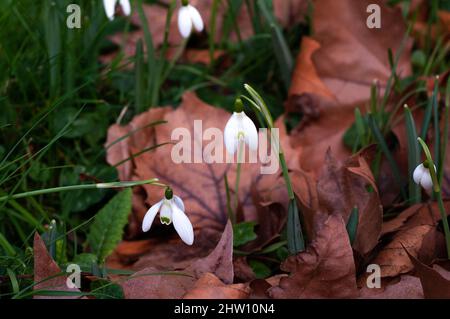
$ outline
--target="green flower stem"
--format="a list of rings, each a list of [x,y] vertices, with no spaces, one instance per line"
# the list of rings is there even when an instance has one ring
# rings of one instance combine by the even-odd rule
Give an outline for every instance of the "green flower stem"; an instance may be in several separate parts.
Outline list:
[[[291,180],[289,174],[287,165],[284,154],[279,141],[275,141],[275,145],[277,145],[278,149],[279,158],[289,198],[287,229],[288,249],[291,254],[296,254],[305,250],[305,243],[300,220],[298,207],[296,202]],[[262,97],[249,85],[245,83],[244,87],[250,95],[251,99],[244,96],[245,100],[249,101],[253,109],[261,114],[265,121],[271,133],[272,144],[276,138],[273,134],[274,126],[274,122],[270,112]]]
[[[283,177],[285,181],[288,193],[289,198],[290,200],[295,199],[295,196],[293,190],[292,183],[290,177],[288,173],[288,170],[284,154],[281,150],[281,148],[280,147],[279,158],[282,169],[283,175]]]
[[[450,260],[450,228],[448,223],[447,214],[445,210],[444,204],[442,196],[441,189],[435,168],[435,165],[431,156],[431,152],[425,142],[419,136],[418,140],[423,149],[427,159],[428,163],[428,167],[433,183],[433,188],[435,197],[437,198],[439,209],[441,216],[444,229],[445,238],[447,251],[447,256]]]
[[[0,202],[5,201],[12,199],[16,199],[34,196],[40,195],[44,194],[55,193],[78,190],[95,189],[104,189],[123,188],[147,185],[147,184],[156,186],[167,187],[164,184],[158,183],[158,179],[154,178],[149,180],[139,181],[117,182],[90,184],[74,185],[43,189],[21,193],[9,195],[4,196],[0,197]]]

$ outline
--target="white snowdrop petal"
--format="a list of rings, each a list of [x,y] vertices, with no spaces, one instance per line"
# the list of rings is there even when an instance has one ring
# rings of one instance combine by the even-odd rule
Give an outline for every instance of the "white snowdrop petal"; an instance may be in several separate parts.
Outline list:
[[[416,184],[420,184],[421,179],[424,173],[425,175],[426,171],[426,170],[423,164],[419,164],[421,165],[417,166],[413,173],[413,179]]]
[[[188,5],[187,7],[189,11],[192,22],[194,27],[198,32],[202,32],[204,28],[204,25],[203,20],[199,12],[196,8],[191,5]]]
[[[170,205],[170,202],[165,201],[162,205],[160,212],[160,220],[162,224],[169,225],[172,223],[173,213],[173,208],[177,206],[175,205]]]
[[[428,170],[427,172],[423,174],[421,179],[420,184],[424,189],[428,191],[432,190],[433,186],[433,182],[430,174]]]
[[[125,15],[130,15],[131,13],[131,8],[130,1],[128,0],[119,0],[120,2],[120,4]]]
[[[174,206],[173,207],[173,224],[175,229],[180,237],[183,241],[185,243],[188,245],[192,245],[194,241],[194,233],[192,225],[189,219],[178,207]]]
[[[143,232],[145,232],[149,231],[156,215],[161,207],[163,200],[161,200],[161,201],[153,205],[147,212],[143,220],[142,227]]]
[[[178,196],[174,195],[173,198],[174,202],[178,207],[180,210],[184,212],[185,210],[185,208],[183,200]]]
[[[103,3],[106,15],[110,21],[114,19],[114,15],[115,11],[116,0],[103,0]]]
[[[244,113],[243,120],[243,125],[245,133],[245,141],[251,150],[257,150],[258,146],[258,132],[256,127],[252,120]]]
[[[237,138],[238,130],[238,123],[236,115],[236,113],[234,113],[230,118],[225,127],[224,134],[224,140],[227,151],[229,154],[233,155],[236,153],[238,144]]]
[[[187,38],[189,37],[192,31],[192,24],[193,24],[188,7],[184,6],[182,6],[179,11],[178,16],[178,27],[182,37]]]

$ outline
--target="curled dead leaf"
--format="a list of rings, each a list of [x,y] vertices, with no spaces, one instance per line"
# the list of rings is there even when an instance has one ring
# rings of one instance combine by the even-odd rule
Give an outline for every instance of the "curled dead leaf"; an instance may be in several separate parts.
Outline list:
[[[218,278],[214,274],[208,273],[204,273],[198,280],[195,284],[193,288],[185,295],[184,295],[183,299],[246,299],[249,297],[250,289],[247,284],[236,284],[226,285]]]
[[[198,279],[207,273],[212,273],[222,281],[227,284],[232,284],[234,275],[232,259],[233,235],[231,223],[229,222],[226,227],[219,242],[214,250],[206,257],[195,260],[187,267],[176,273],[171,272],[170,265],[166,265],[166,269],[159,269],[151,266],[143,269],[137,272],[121,284],[126,299],[177,299],[181,298],[189,291],[193,288]]]
[[[269,289],[269,295],[273,298],[351,298],[356,296],[357,292],[355,274],[355,266],[353,258],[353,254],[343,220],[340,216],[331,215],[323,225],[316,238],[307,249],[306,251],[290,257],[282,264],[282,269],[289,272],[289,276],[281,279],[278,285]]]
[[[63,276],[60,268],[50,255],[43,240],[40,235],[36,232],[34,236],[34,242],[33,246],[34,256],[34,282],[36,283],[32,290],[38,291],[39,290],[69,292],[80,293],[80,290],[76,288],[69,288],[66,283],[68,277],[64,275]],[[55,296],[35,295],[33,299],[79,299],[79,296]]]

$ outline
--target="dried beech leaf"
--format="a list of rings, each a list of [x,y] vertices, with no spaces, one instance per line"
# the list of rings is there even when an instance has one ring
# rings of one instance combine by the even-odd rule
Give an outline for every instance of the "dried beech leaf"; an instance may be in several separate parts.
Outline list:
[[[196,280],[206,273],[212,273],[225,283],[230,284],[233,282],[233,272],[232,253],[233,235],[231,223],[229,222],[216,248],[207,257],[198,259],[185,269],[181,270],[177,273],[164,273],[170,266],[168,264],[166,270],[162,270],[151,266],[143,269],[137,272],[121,284],[124,292],[125,298],[130,299],[181,299],[188,291],[194,287]]]
[[[365,299],[424,299],[421,283],[419,278],[408,275],[402,275],[399,282],[393,283],[389,283],[383,288],[372,288],[372,289],[365,287],[360,290],[360,297],[358,298]]]
[[[214,274],[208,273],[204,273],[195,284],[193,288],[182,298],[185,299],[247,299],[249,295],[250,291],[247,284],[236,284],[226,285],[218,278]]]
[[[40,236],[36,231],[34,238],[34,243],[33,247],[34,253],[34,281],[36,284],[33,289],[36,290],[43,290],[58,291],[79,293],[81,291],[76,288],[68,288],[66,282],[68,276],[60,275],[62,271],[52,258],[47,250],[46,245]],[[55,296],[35,295],[33,299],[79,299],[79,296]],[[55,278],[48,279],[48,278],[53,277]]]
[[[340,216],[331,215],[325,223],[315,239],[307,249],[306,251],[290,257],[283,263],[282,268],[290,273],[289,277],[281,278],[279,285],[269,289],[269,295],[273,298],[350,298],[355,297],[357,293],[353,255],[344,223]]]
[[[436,265],[432,268],[424,264],[415,257],[408,252],[408,249],[405,249],[408,256],[413,264],[416,271],[420,279],[422,285],[425,298],[430,299],[450,299],[450,272],[441,267]]]

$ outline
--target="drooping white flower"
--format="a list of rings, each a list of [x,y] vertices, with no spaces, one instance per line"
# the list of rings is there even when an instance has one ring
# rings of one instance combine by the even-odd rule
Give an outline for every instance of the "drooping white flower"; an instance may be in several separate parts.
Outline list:
[[[162,224],[169,225],[173,222],[174,227],[181,239],[188,245],[192,245],[194,240],[194,234],[192,225],[185,213],[185,207],[181,198],[173,194],[172,189],[166,188],[165,197],[160,201],[152,206],[147,212],[142,223],[142,230],[145,232],[149,231],[158,212],[160,213],[160,220]]]
[[[231,155],[235,154],[237,150],[240,143],[244,142],[248,145],[251,150],[257,150],[258,146],[258,133],[255,125],[251,119],[246,115],[244,111],[239,112],[234,112],[233,114],[227,123],[224,132],[224,140],[227,151]]]
[[[202,32],[204,28],[203,20],[198,10],[194,6],[190,5],[188,1],[183,1],[182,7],[179,9],[178,18],[178,27],[181,34],[183,38],[188,38],[192,32],[193,27],[198,32]]]
[[[105,12],[109,20],[113,20],[114,18],[116,4],[118,1],[120,5],[124,14],[126,15],[130,15],[131,13],[131,8],[130,1],[128,0],[103,0],[103,4],[105,9]]]
[[[416,167],[416,168],[413,173],[413,178],[416,184],[421,185],[424,189],[428,191],[432,190],[433,186],[433,183],[429,168],[426,168],[423,163]],[[436,166],[434,166],[435,172],[436,170]]]

